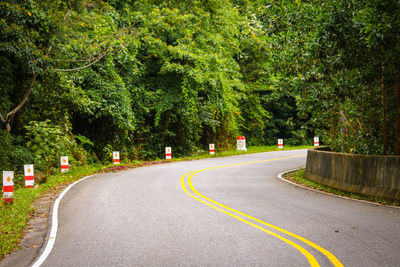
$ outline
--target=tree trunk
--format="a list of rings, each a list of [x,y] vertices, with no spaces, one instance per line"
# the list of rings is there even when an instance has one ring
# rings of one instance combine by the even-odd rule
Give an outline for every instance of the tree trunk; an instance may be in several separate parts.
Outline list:
[[[337,114],[336,109],[338,109],[336,106],[334,107],[332,107],[330,111],[331,116],[330,117],[330,131],[329,129],[330,135],[330,145],[331,149],[335,149],[335,144],[334,140],[336,139],[337,135]]]
[[[17,107],[16,107],[11,111],[7,114],[5,118],[0,114],[0,119],[5,125],[7,131],[10,132],[11,130],[11,124],[14,116],[24,105],[28,99],[32,91],[34,83],[36,79],[37,75],[37,73],[33,73],[32,79],[28,88],[23,98]]]
[[[395,139],[394,146],[394,155],[400,155],[400,75],[398,75],[396,84],[394,87],[396,99],[396,110],[395,114],[396,122]]]
[[[381,92],[381,102],[382,108],[383,128],[382,130],[383,138],[384,155],[386,155],[388,150],[387,133],[387,115],[386,111],[387,101],[385,85],[384,78],[384,73],[383,75],[384,67],[384,63],[382,63],[382,72],[380,84]]]

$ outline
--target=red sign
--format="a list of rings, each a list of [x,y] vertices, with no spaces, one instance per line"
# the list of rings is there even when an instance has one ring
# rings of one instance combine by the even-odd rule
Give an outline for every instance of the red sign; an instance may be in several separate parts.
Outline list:
[[[283,139],[278,139],[278,148],[283,148]]]
[[[30,188],[33,187],[34,181],[34,171],[33,164],[29,164],[31,165],[24,165],[25,181],[25,186],[26,188]]]
[[[314,145],[315,147],[319,147],[319,137],[314,137]]]
[[[61,156],[61,170],[62,172],[66,172],[70,169],[69,168],[68,156]]]
[[[166,159],[169,160],[173,159],[172,158],[172,151],[171,147],[166,147],[165,150]]]
[[[14,185],[13,180],[14,176],[14,172],[12,171],[3,171],[3,202],[6,203],[13,203],[13,199]]]
[[[120,158],[119,151],[114,151],[113,154],[113,160],[114,164],[119,164],[120,162]]]
[[[214,155],[215,153],[215,148],[214,144],[209,144],[209,149],[210,155]]]

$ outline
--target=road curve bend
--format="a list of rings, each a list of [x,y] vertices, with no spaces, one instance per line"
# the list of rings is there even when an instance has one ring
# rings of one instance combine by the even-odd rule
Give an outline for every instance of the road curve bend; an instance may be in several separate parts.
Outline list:
[[[305,165],[306,150],[295,150],[264,153],[173,163],[133,169],[121,172],[96,175],[71,187],[59,203],[58,216],[58,229],[53,248],[41,266],[276,266],[396,266],[400,261],[400,210],[382,206],[342,199],[297,187],[276,178],[280,172]]]

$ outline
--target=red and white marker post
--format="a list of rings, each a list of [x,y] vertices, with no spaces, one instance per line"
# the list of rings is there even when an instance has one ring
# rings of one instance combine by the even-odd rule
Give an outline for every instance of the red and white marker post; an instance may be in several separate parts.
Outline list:
[[[114,164],[119,164],[120,162],[120,158],[119,151],[114,151],[113,154],[113,160]]]
[[[319,137],[314,137],[314,147],[319,147]]]
[[[246,146],[246,140],[244,136],[240,136],[238,137],[237,138],[237,150],[247,151]]]
[[[68,172],[69,168],[68,156],[61,156],[61,172]]]
[[[13,184],[14,172],[12,171],[3,171],[3,200],[4,204],[10,203],[11,205],[13,202],[14,182]]]
[[[278,148],[283,149],[283,139],[278,139]]]
[[[32,164],[27,164],[29,165],[24,165],[25,184],[26,189],[27,188],[29,188],[33,187],[34,181],[34,165]]]
[[[215,148],[214,144],[209,144],[209,151],[210,155],[215,155]]]
[[[171,147],[166,147],[165,150],[166,160],[171,160],[172,158],[172,151]]]

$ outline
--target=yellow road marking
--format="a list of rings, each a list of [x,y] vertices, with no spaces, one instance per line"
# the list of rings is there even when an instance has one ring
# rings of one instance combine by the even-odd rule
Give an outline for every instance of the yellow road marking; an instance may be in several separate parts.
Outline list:
[[[188,192],[184,184],[184,179],[187,174],[186,174],[182,177],[181,182],[181,184],[183,188],[184,191],[190,196],[200,202],[230,216],[234,217],[234,218],[252,226],[269,234],[285,242],[294,247],[298,250],[304,255],[305,255],[309,262],[311,266],[319,267],[320,266],[314,256],[312,255],[306,250],[302,247],[292,241],[281,236],[262,227],[261,227],[238,216],[228,212],[206,202],[205,201],[194,196]]]
[[[243,216],[247,218],[267,226],[281,232],[293,237],[310,246],[321,252],[324,255],[331,261],[334,266],[338,267],[342,267],[343,265],[332,253],[308,240],[302,237],[283,229],[253,217],[242,212],[238,211],[211,199],[199,193],[193,186],[191,182],[191,178],[196,174],[204,171],[236,166],[252,164],[264,162],[272,161],[295,158],[299,157],[303,157],[306,155],[298,155],[300,156],[295,156],[276,158],[271,159],[247,162],[238,163],[206,168],[193,171],[187,173],[182,176],[181,180],[181,184],[183,189],[188,195],[202,203],[228,215],[229,215],[243,222],[274,236],[287,243],[299,250],[302,254],[306,256],[311,266],[319,266],[319,265],[315,258],[306,250],[302,247],[288,239],[281,236],[244,219],[236,215],[221,209],[189,193],[184,183],[184,179],[189,175],[188,180],[188,184],[191,189],[193,193],[206,200],[219,206]]]

